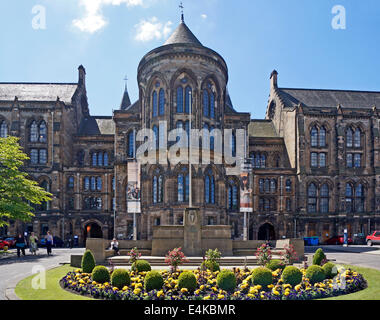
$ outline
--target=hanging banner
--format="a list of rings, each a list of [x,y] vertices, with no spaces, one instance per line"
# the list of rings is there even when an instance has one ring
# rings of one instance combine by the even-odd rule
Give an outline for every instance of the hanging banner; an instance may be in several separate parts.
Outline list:
[[[249,173],[247,172],[241,172],[240,177],[240,212],[253,212],[253,208],[252,187],[250,184],[250,180]]]
[[[141,203],[140,170],[140,164],[137,162],[128,162],[128,180],[127,191],[128,213],[141,213]]]

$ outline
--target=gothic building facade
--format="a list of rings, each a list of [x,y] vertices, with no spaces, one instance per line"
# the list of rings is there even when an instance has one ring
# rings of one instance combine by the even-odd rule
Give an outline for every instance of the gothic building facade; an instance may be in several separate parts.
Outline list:
[[[238,112],[234,107],[227,89],[228,67],[222,56],[201,44],[183,21],[164,45],[145,54],[138,67],[139,100],[132,104],[126,88],[119,110],[114,111],[113,116],[91,116],[87,100],[85,69],[80,65],[78,83],[0,83],[0,137],[11,135],[20,137],[20,144],[30,158],[24,168],[34,180],[53,195],[52,201],[35,207],[35,217],[28,223],[14,221],[2,232],[13,236],[16,232],[33,231],[41,237],[49,230],[62,239],[76,234],[82,243],[87,237],[110,237],[130,238],[133,232],[134,215],[129,213],[127,200],[128,164],[135,161],[137,147],[136,132],[143,128],[152,128],[157,142],[166,137],[166,131],[175,129],[189,131],[191,122],[194,129],[208,129],[207,143],[214,154],[213,129],[245,129],[247,133],[245,147],[246,158],[251,162],[253,212],[247,216],[248,239],[275,239],[311,236],[319,236],[322,241],[339,234],[347,227],[350,236],[359,233],[367,233],[380,227],[380,155],[379,118],[380,92],[292,89],[278,87],[276,70],[270,76],[270,93],[265,120],[252,120],[250,114]],[[239,208],[240,181],[238,176],[227,175],[225,166],[212,163],[192,166],[192,191],[189,190],[189,167],[185,164],[148,164],[141,167],[141,212],[136,216],[137,239],[151,239],[154,225],[182,225],[184,209],[189,205],[190,193],[193,205],[200,208],[205,225],[231,225],[231,237],[242,238],[244,217]],[[231,152],[236,152],[236,134],[231,136]],[[167,151],[158,149],[157,156]]]

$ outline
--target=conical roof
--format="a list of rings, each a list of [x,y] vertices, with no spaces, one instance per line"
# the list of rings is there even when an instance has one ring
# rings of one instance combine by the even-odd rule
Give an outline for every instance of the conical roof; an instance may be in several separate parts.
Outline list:
[[[120,108],[120,110],[126,110],[131,104],[130,98],[129,95],[127,88],[127,86],[125,86],[125,89],[123,97]]]
[[[190,44],[200,46],[202,46],[201,42],[200,42],[192,32],[182,20],[181,22],[177,28],[165,43],[164,45],[177,44]]]

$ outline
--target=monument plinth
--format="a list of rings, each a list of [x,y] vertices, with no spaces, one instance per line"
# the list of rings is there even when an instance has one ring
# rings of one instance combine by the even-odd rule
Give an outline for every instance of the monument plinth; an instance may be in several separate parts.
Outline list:
[[[183,250],[185,255],[192,256],[202,256],[202,224],[201,213],[199,208],[186,208],[184,215],[184,245]]]

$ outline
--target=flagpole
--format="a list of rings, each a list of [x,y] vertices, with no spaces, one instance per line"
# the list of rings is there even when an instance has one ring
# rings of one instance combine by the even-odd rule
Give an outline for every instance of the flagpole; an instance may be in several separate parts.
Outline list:
[[[188,136],[189,142],[189,207],[192,208],[192,167],[191,160],[192,152],[191,154],[192,148],[191,144],[192,120],[192,93],[193,92],[189,91],[189,109],[190,114],[189,127],[189,138]]]

